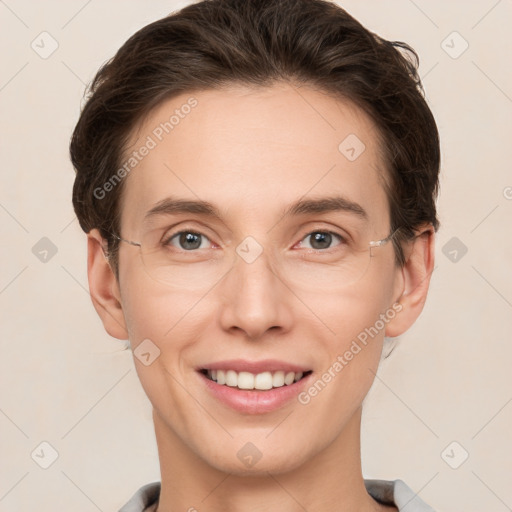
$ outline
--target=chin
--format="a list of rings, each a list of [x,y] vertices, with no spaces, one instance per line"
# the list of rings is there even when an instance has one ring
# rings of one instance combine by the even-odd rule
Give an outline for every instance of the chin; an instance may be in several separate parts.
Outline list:
[[[238,476],[266,476],[270,473],[275,474],[286,473],[295,469],[305,462],[308,457],[300,443],[296,443],[291,440],[288,446],[280,445],[278,449],[268,442],[248,441],[239,442],[231,440],[230,443],[215,443],[225,449],[222,453],[210,452],[204,458],[205,462],[219,471]]]

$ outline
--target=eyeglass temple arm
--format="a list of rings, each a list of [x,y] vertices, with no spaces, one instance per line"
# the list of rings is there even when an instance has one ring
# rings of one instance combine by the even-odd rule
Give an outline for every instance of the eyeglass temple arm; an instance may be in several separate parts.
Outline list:
[[[111,234],[112,236],[117,239],[124,242],[134,246],[141,247],[141,243],[128,240],[125,239],[120,237],[119,236],[112,233]],[[104,251],[105,253],[108,252],[106,247],[104,247]]]
[[[371,246],[369,247],[378,247],[383,245],[391,240],[400,229],[401,228],[397,228],[390,234],[385,238],[377,241],[370,241],[369,245]]]

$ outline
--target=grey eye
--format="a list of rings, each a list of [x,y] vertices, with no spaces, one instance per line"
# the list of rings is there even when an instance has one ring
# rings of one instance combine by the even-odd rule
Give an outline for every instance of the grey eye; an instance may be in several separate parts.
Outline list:
[[[308,234],[303,240],[310,238],[311,239],[310,248],[317,250],[329,249],[334,237],[336,237],[341,241],[345,240],[341,236],[335,233],[330,232],[326,231],[315,231]]]
[[[189,251],[201,248],[202,239],[209,240],[206,236],[201,234],[190,231],[184,231],[177,233],[168,239],[167,244],[170,244],[176,247],[175,245],[170,242],[174,239],[177,238],[179,246],[176,248],[184,250]]]

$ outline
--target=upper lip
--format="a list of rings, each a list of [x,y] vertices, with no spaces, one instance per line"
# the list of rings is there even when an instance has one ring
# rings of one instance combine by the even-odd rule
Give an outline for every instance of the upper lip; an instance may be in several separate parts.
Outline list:
[[[311,370],[310,368],[288,362],[271,359],[256,361],[251,361],[239,359],[233,359],[208,363],[197,368],[198,371],[203,370],[233,370],[238,373],[243,371],[255,374],[262,373],[266,371],[274,372],[281,370],[285,372],[293,372],[297,373],[302,372],[304,373]]]

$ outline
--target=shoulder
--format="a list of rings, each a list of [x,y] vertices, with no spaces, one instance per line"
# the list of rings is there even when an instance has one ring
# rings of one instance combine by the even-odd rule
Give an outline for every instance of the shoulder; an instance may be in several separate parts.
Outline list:
[[[160,494],[161,482],[152,482],[141,487],[123,507],[118,512],[152,512],[155,510]]]
[[[399,479],[391,480],[364,479],[365,485],[368,492],[375,500],[382,504],[395,505],[399,511],[405,511],[407,506],[407,512],[434,512],[436,511],[427,504],[403,481]]]
[[[405,510],[407,505],[407,512],[434,512],[436,511],[419,498],[419,497],[406,483],[399,479],[391,480],[366,479],[364,481],[368,493],[377,501],[382,504],[395,505],[399,511]],[[152,482],[141,487],[123,507],[118,512],[153,512],[156,507],[159,498],[161,486],[161,482]]]

